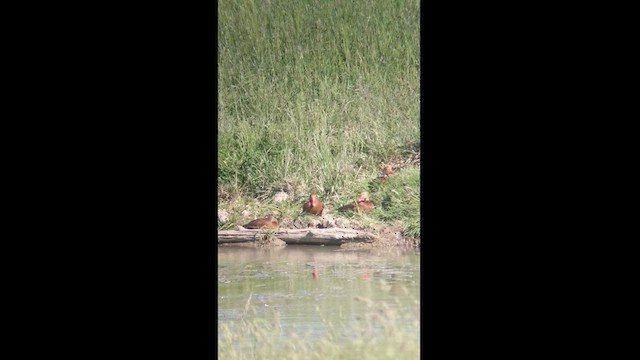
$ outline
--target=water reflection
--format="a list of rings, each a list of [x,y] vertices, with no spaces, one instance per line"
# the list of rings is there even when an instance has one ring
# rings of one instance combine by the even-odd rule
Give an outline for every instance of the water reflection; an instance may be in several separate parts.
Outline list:
[[[371,321],[371,313],[375,311],[391,311],[414,314],[414,319],[419,319],[420,256],[413,251],[401,250],[345,250],[338,247],[325,247],[297,245],[291,245],[278,249],[259,249],[228,247],[218,247],[218,322],[231,322],[254,318],[268,319],[281,336],[318,336],[326,332],[327,324],[348,329],[353,323]],[[406,327],[417,330],[420,323],[406,323]]]

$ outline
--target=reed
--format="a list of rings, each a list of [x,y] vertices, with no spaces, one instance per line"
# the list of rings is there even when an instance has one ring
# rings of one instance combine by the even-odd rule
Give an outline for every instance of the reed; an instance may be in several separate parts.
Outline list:
[[[283,328],[277,312],[269,315],[258,316],[256,311],[251,312],[256,316],[246,319],[230,321],[218,321],[218,354],[220,358],[237,360],[244,359],[393,359],[420,359],[420,328],[419,301],[415,300],[414,310],[402,313],[386,302],[369,300],[365,298],[356,298],[355,302],[366,311],[363,316],[358,316],[354,319],[332,320],[323,318],[318,314],[323,331],[294,332]]]

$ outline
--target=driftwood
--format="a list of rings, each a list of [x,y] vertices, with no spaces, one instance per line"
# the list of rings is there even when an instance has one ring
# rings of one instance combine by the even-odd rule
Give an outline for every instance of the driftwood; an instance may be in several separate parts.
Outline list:
[[[328,245],[340,245],[353,242],[373,242],[377,238],[373,235],[359,230],[339,228],[334,228],[320,229],[310,228],[308,229],[280,229],[279,231],[259,230],[248,229],[244,230],[232,230],[218,231],[218,243],[237,243],[258,241],[270,234],[288,244]]]

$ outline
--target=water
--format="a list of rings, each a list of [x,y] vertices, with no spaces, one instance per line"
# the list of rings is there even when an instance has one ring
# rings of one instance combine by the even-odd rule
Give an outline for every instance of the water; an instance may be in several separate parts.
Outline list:
[[[231,247],[218,247],[218,323],[237,323],[249,319],[265,319],[271,323],[282,339],[296,338],[317,339],[333,331],[340,335],[352,336],[354,328],[367,329],[369,338],[382,334],[383,323],[373,318],[383,313],[407,316],[413,321],[400,321],[394,331],[403,330],[414,333],[419,330],[420,285],[420,255],[413,250],[346,250],[336,247],[290,245],[279,249],[258,249]]]

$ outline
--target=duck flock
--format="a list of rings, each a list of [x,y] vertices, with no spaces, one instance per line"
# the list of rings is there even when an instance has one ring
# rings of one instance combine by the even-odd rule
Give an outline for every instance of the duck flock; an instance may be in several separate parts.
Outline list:
[[[361,213],[369,213],[375,208],[375,204],[369,199],[367,192],[361,192],[358,200],[338,208],[338,211],[345,212],[351,211]],[[242,226],[247,229],[276,229],[279,225],[278,220],[272,215],[270,216],[256,219]],[[309,213],[313,215],[321,216],[325,208],[324,205],[315,193],[311,193],[309,200],[304,203],[302,213]],[[397,174],[390,165],[384,169],[382,176],[376,178],[381,182],[386,182],[390,176]]]

